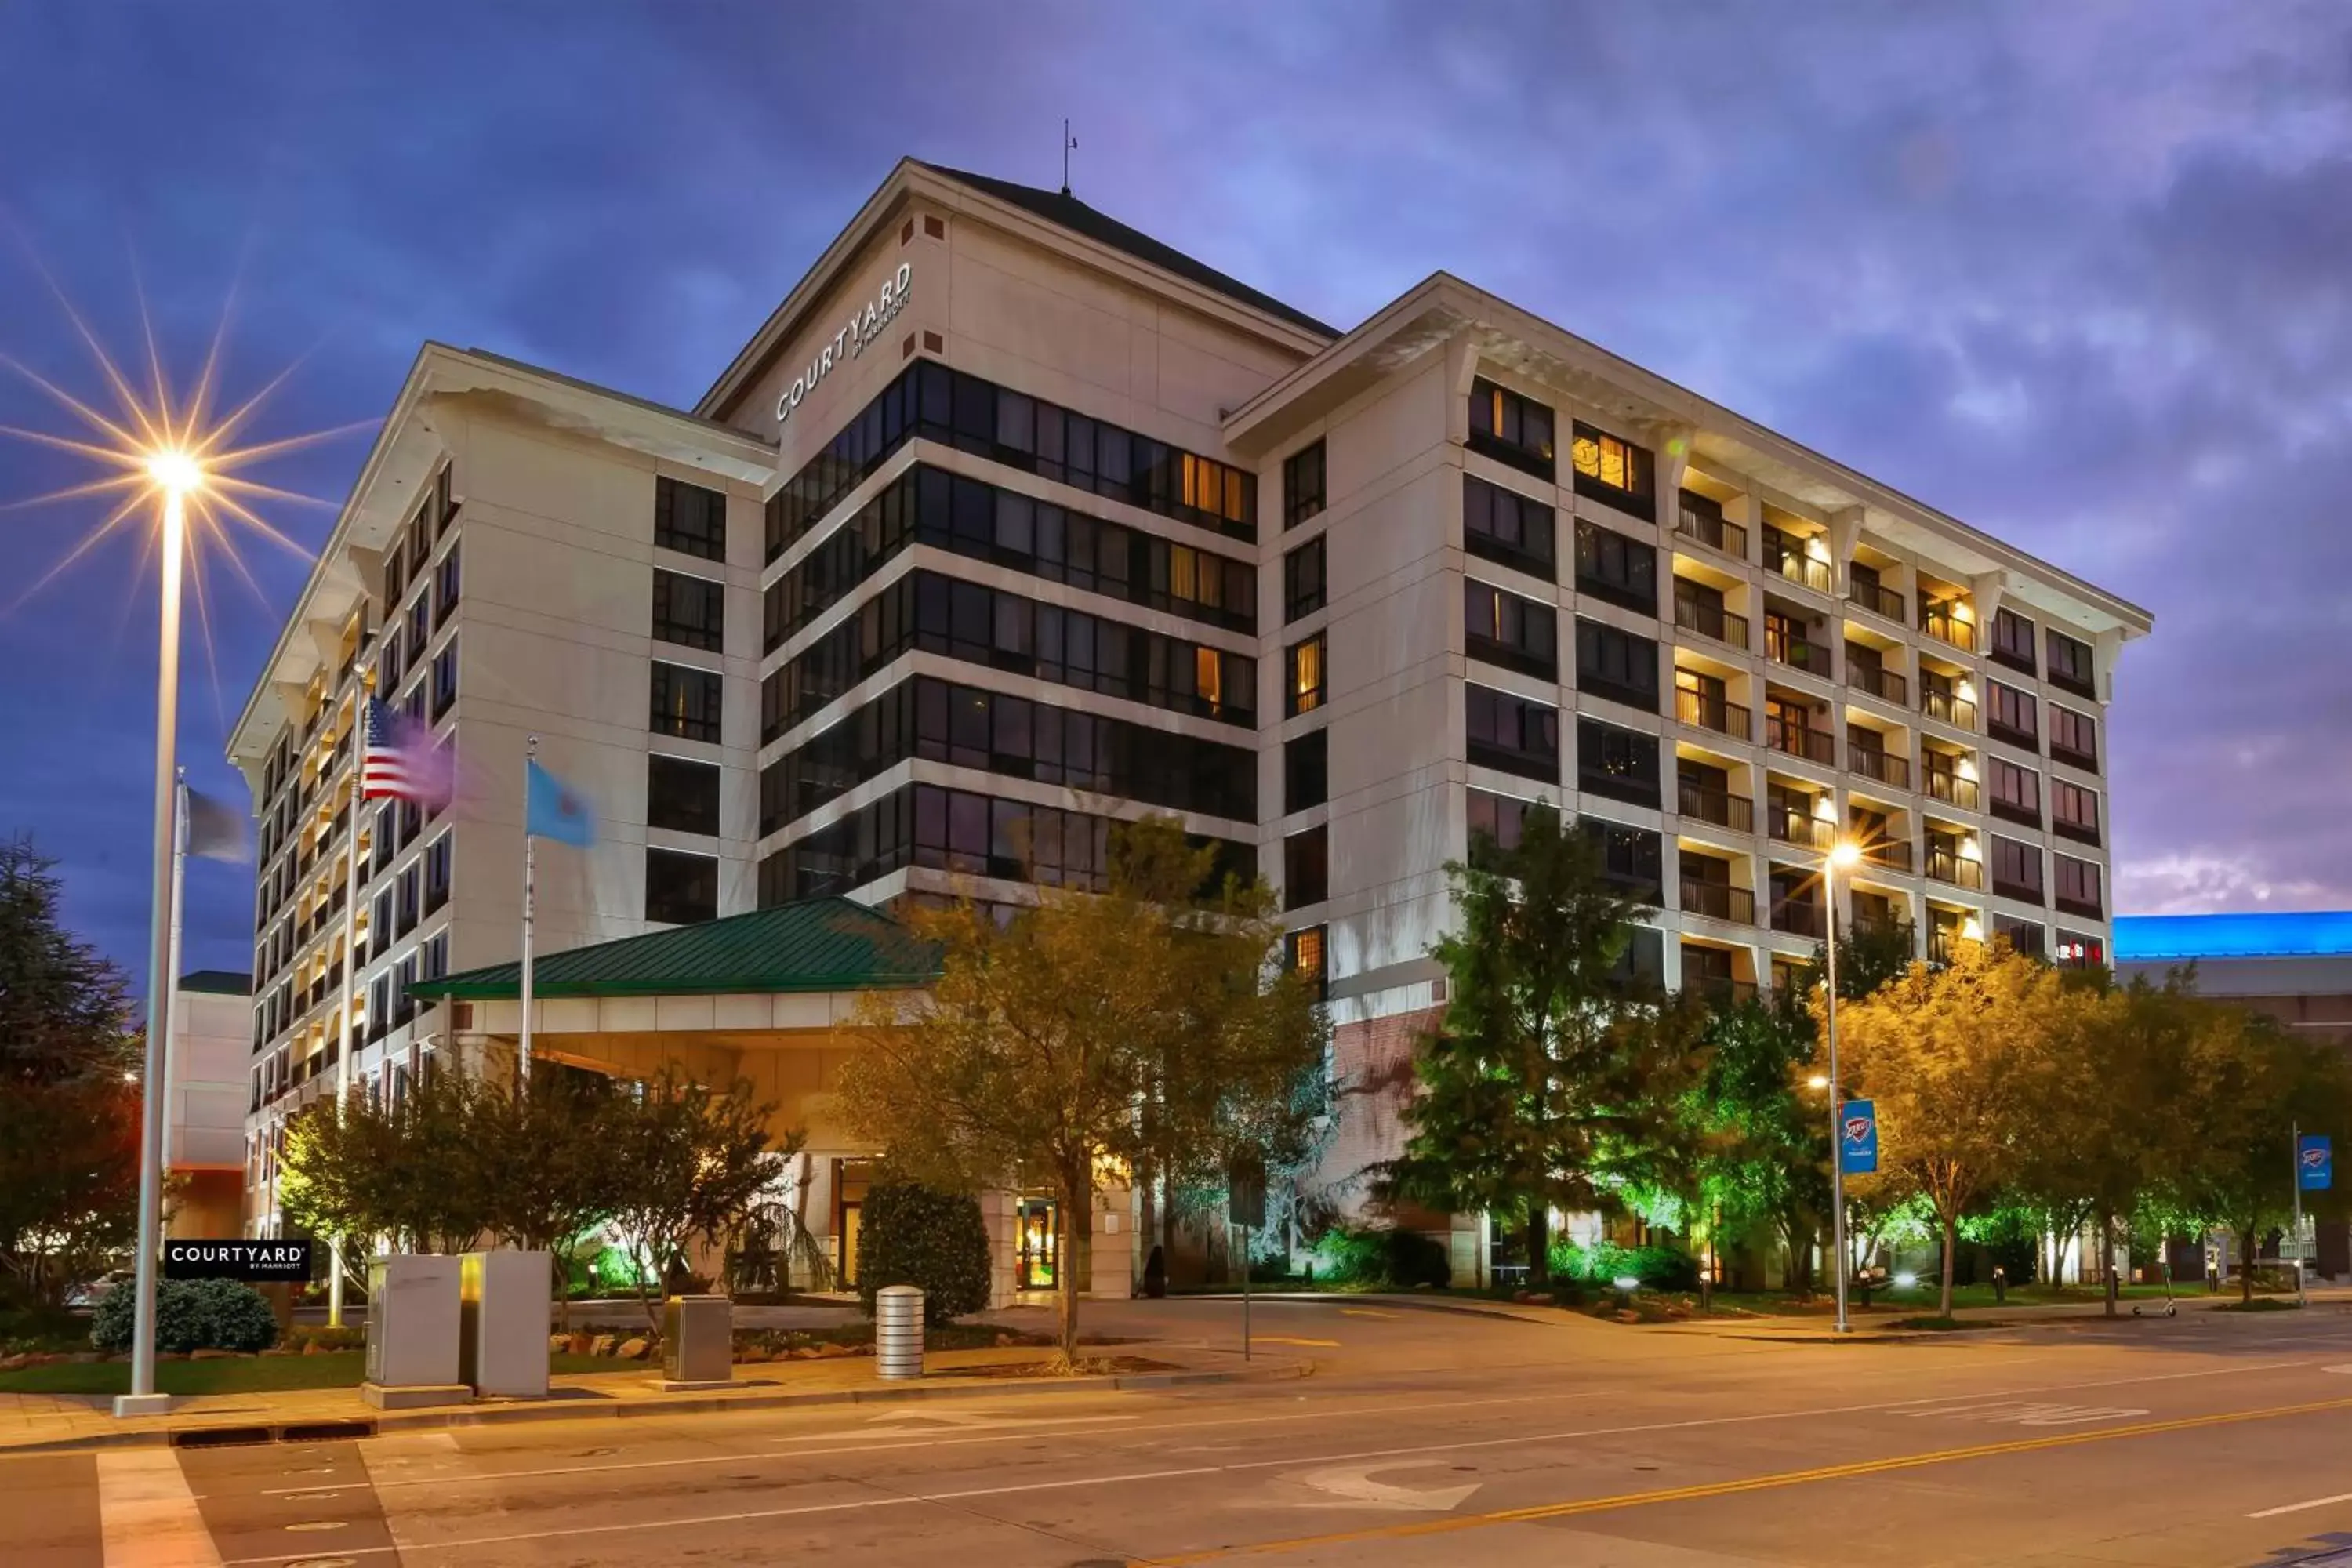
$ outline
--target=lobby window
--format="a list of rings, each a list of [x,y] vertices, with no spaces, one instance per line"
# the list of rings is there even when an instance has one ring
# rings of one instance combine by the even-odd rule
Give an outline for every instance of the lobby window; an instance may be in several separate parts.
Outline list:
[[[1326,508],[1325,443],[1319,439],[1285,460],[1283,474],[1284,498],[1284,526],[1287,531],[1321,513]]]
[[[1319,728],[1284,742],[1285,810],[1293,813],[1324,804],[1328,798],[1328,729]]]
[[[1465,477],[1464,495],[1464,547],[1468,553],[1549,580],[1556,573],[1555,513],[1550,506],[1475,478]]]
[[[1465,578],[1465,607],[1466,648],[1469,658],[1549,679],[1558,679],[1557,612],[1553,606],[1526,599],[1475,579]]]
[[[1998,756],[1989,756],[1990,808],[1994,815],[2037,827],[2041,824],[2040,775],[2035,770],[2024,767]]]
[[[1659,742],[1656,736],[1589,719],[1580,719],[1577,728],[1577,787],[1581,791],[1628,803],[1655,807],[1661,805]]]
[[[1324,607],[1326,601],[1326,541],[1321,535],[1284,555],[1285,623],[1296,621]]]
[[[719,830],[720,767],[717,764],[655,753],[648,755],[647,826],[699,835],[717,835]]]
[[[1649,450],[1607,432],[1578,422],[1572,426],[1571,459],[1576,494],[1594,499],[1647,520],[1655,521],[1654,461]]]
[[[2037,846],[1995,836],[1990,838],[1992,889],[1996,894],[2039,903],[2044,901],[2042,849]]]
[[[1591,521],[1579,520],[1576,524],[1575,585],[1578,591],[1649,616],[1657,614],[1656,552],[1654,547]]]
[[[1469,395],[1469,449],[1548,480],[1555,479],[1554,416],[1550,408],[1482,378],[1475,381]]]
[[[1328,895],[1328,829],[1323,825],[1286,837],[1284,841],[1284,898],[1286,910],[1295,910],[1326,900]]]
[[[649,729],[654,732],[717,744],[721,739],[722,679],[718,673],[654,660],[651,666]]]
[[[1287,647],[1286,657],[1285,707],[1286,716],[1295,716],[1319,709],[1328,698],[1326,666],[1327,634],[1320,633]]]
[[[1994,659],[2031,674],[2037,669],[2034,643],[2036,628],[2033,622],[2003,607],[1995,612],[1989,651]]]
[[[2038,750],[2037,699],[2030,692],[1990,680],[1986,681],[1988,733],[1996,740],[2031,750]]]
[[[2104,940],[2094,934],[2074,931],[2062,928],[2058,931],[2055,960],[2063,968],[2095,968],[2106,966],[2106,953]]]
[[[2063,854],[2054,854],[2054,891],[2058,907],[2067,912],[2096,918],[2103,914],[2100,868],[2096,863]]]
[[[711,651],[722,651],[724,586],[719,583],[657,569],[654,570],[652,634],[654,638]]]
[[[648,847],[646,852],[646,899],[644,918],[650,921],[685,925],[717,918],[719,861],[714,858]]]
[[[1467,758],[1473,764],[1557,784],[1559,778],[1559,738],[1558,711],[1549,706],[1472,683],[1465,688]]]
[[[461,579],[459,545],[453,544],[436,570],[435,613],[437,621],[446,625],[446,618],[457,606],[460,597]]]
[[[1311,987],[1317,998],[1321,1000],[1328,993],[1327,927],[1318,925],[1289,932],[1285,937],[1284,966],[1301,976]]]
[[[2054,777],[2050,784],[2053,829],[2062,836],[2096,845],[2100,840],[2098,797],[2095,792]]]
[[[2078,695],[2095,698],[2096,690],[2094,676],[2094,654],[2090,645],[2053,629],[2044,634],[2048,660],[2048,678],[2052,683]]]
[[[714,561],[723,561],[725,554],[726,495],[719,491],[659,475],[656,482],[654,542],[658,546]]]
[[[1658,711],[1660,705],[1659,664],[1657,643],[1603,623],[1580,617],[1576,622],[1577,648],[1576,686],[1594,695],[1651,712]]]

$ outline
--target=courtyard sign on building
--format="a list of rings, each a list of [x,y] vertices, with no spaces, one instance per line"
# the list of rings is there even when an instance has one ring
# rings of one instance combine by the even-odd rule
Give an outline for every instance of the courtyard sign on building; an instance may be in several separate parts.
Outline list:
[[[835,365],[859,354],[895,317],[905,301],[911,289],[911,263],[901,262],[894,274],[881,284],[877,297],[859,312],[853,312],[847,323],[832,340],[823,344],[818,354],[780,395],[775,416],[782,426],[793,411]]]

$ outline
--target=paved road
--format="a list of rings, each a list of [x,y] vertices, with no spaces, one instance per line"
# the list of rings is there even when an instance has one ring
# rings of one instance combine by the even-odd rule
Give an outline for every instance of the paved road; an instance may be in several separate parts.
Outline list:
[[[1124,1563],[1446,1564],[1496,1562],[1692,1568],[1737,1563],[2248,1564],[2330,1557],[2329,1532],[2352,1532],[2352,1309],[2037,1327],[1912,1341],[1839,1343],[1445,1313],[1363,1302],[1260,1305],[1256,1333],[1284,1353],[1313,1356],[1318,1374],[1303,1382],[1113,1395],[958,1401],[898,1408],[498,1426],[320,1445],[0,1458],[0,1563],[15,1568],[136,1564],[335,1565],[843,1563],[958,1568],[1105,1568]],[[1231,1342],[1235,1311],[1224,1302],[1107,1305],[1093,1317],[1111,1332]]]

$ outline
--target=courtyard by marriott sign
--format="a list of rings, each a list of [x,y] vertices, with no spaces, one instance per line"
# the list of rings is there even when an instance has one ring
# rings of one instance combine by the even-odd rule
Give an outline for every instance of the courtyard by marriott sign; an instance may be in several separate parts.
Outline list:
[[[857,355],[888,325],[904,303],[911,289],[911,263],[901,262],[893,276],[882,282],[877,297],[853,316],[834,339],[825,342],[805,371],[797,375],[780,396],[775,413],[781,426],[835,365]]]
[[[311,1243],[307,1239],[187,1239],[168,1241],[164,1249],[164,1277],[173,1279],[226,1279],[247,1281],[308,1281],[311,1276]]]

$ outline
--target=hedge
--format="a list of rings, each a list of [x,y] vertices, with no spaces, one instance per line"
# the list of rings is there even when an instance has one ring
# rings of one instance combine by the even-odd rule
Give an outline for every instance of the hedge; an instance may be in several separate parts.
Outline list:
[[[988,1306],[990,1296],[990,1244],[980,1207],[974,1197],[908,1184],[877,1184],[869,1188],[862,1206],[856,1263],[858,1291],[866,1312],[874,1314],[877,1290],[891,1285],[911,1285],[924,1290],[926,1321],[936,1327]]]
[[[278,1339],[278,1325],[268,1300],[249,1286],[228,1279],[158,1280],[156,1302],[156,1343],[158,1351],[183,1353],[203,1349],[251,1352],[271,1348]],[[130,1350],[135,1329],[135,1290],[128,1283],[102,1297],[92,1313],[91,1342],[101,1351]]]

